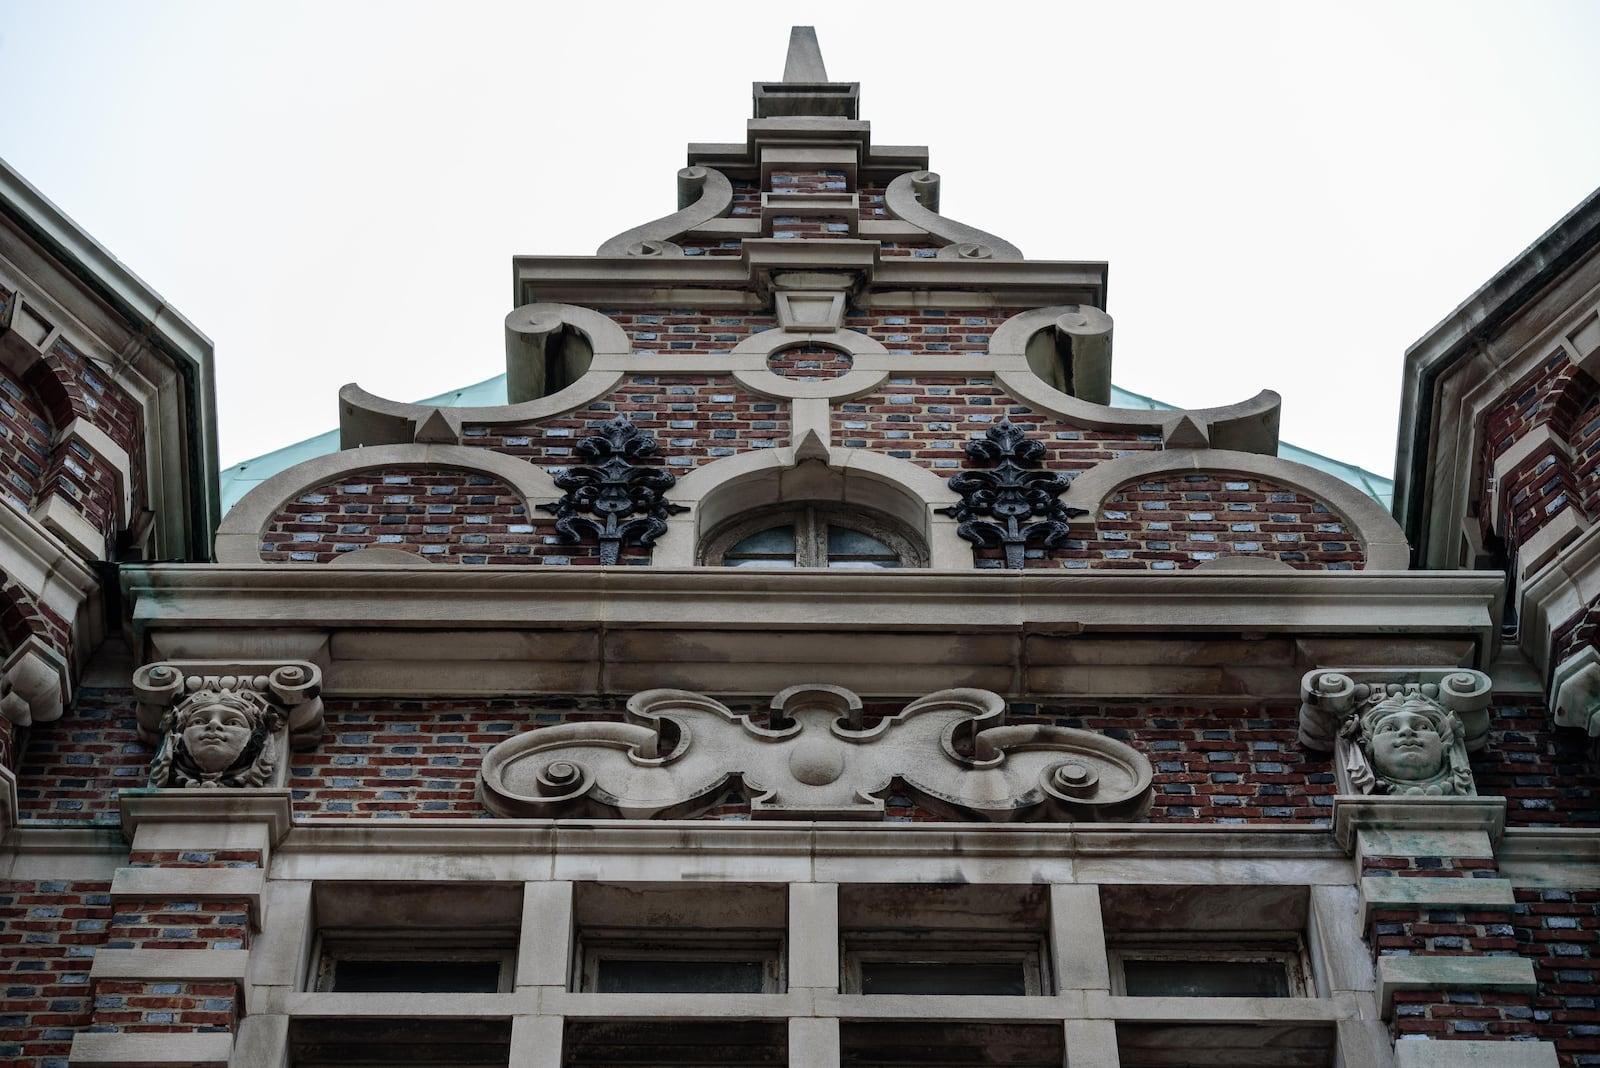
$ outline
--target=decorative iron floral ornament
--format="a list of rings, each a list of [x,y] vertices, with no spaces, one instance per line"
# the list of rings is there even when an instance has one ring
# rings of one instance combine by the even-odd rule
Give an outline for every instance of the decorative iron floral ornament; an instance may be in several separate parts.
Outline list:
[[[623,545],[648,547],[667,530],[666,518],[687,508],[665,501],[661,495],[677,482],[673,473],[640,464],[655,455],[657,444],[654,436],[637,428],[621,415],[595,433],[576,442],[579,454],[592,465],[554,471],[554,482],[567,493],[557,502],[538,506],[557,516],[556,529],[563,541],[576,544],[586,535],[599,540],[602,565],[617,565]]]
[[[1022,569],[1028,544],[1036,544],[1045,549],[1055,548],[1069,537],[1068,519],[1087,513],[1083,510],[1069,507],[1058,499],[1072,484],[1069,476],[1040,469],[1045,446],[1039,441],[1027,438],[1022,429],[1003,419],[989,429],[984,437],[969,441],[965,451],[970,462],[994,465],[991,470],[968,471],[952,476],[947,484],[963,497],[960,503],[940,510],[958,520],[958,535],[982,548],[1003,548],[1007,569]]]
[[[684,818],[700,814],[741,788],[749,795],[754,819],[882,819],[885,797],[902,789],[925,808],[953,819],[1000,821],[1132,820],[1145,815],[1152,801],[1152,772],[1148,759],[1128,745],[1088,731],[1049,725],[1005,725],[1006,702],[991,691],[964,688],[939,691],[869,725],[856,694],[834,685],[805,685],[788,688],[773,698],[770,726],[762,727],[711,698],[683,690],[659,689],[638,693],[627,703],[627,721],[567,724],[538,729],[501,743],[485,755],[478,779],[479,798],[494,814],[510,817]]]

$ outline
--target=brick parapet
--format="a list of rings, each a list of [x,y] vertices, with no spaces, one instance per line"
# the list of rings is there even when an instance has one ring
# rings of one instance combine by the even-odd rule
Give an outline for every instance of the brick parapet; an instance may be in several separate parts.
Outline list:
[[[599,312],[614,320],[630,338],[634,352],[639,355],[727,355],[739,343],[753,334],[777,328],[776,318],[769,313],[708,312],[695,309],[662,309],[658,307],[619,307],[602,307]]]

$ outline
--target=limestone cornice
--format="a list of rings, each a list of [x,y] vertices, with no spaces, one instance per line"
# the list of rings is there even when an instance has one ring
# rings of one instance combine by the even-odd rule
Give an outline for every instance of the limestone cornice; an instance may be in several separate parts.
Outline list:
[[[763,869],[763,879],[827,880],[848,872],[851,880],[1027,882],[1026,872],[1048,872],[1054,882],[1170,881],[1175,873],[1230,872],[1240,882],[1347,885],[1349,860],[1327,829],[1290,826],[1237,827],[1130,823],[1009,824],[824,822],[738,823],[686,820],[492,820],[367,821],[299,819],[274,852],[274,878],[323,878],[358,854],[379,879],[386,864],[403,873],[416,857],[449,858],[452,865],[476,864],[496,877],[569,878],[582,872],[633,871],[631,878],[699,877],[741,878],[740,873]]]
[[[757,574],[753,569],[442,567],[151,566],[124,569],[124,587],[143,658],[291,656],[321,665],[327,693],[629,692],[661,685],[768,694],[798,682],[827,682],[870,694],[922,693],[931,687],[973,685],[1010,693],[1137,694],[1180,693],[1212,699],[1260,699],[1263,693],[1296,693],[1300,674],[1318,662],[1384,663],[1396,656],[1439,667],[1486,664],[1497,630],[1501,575],[1480,573],[1206,571],[1157,574],[1042,574],[927,570],[879,574],[805,569]],[[1271,663],[1245,663],[1235,641],[1272,645]],[[1208,660],[1206,648],[1222,641],[1233,661]]]
[[[752,286],[752,267],[736,256],[624,257],[519,256],[513,258],[514,304],[557,302],[606,306],[674,306],[689,303],[708,309],[758,310],[767,304]],[[910,293],[931,290],[968,292],[984,306],[1020,308],[1061,304],[1084,304],[1104,308],[1108,270],[1105,262],[965,260],[886,257],[877,262],[870,287],[860,298],[866,306],[892,306],[910,301]],[[837,241],[784,241],[786,245],[855,245]],[[840,269],[858,269],[857,259],[847,256]]]

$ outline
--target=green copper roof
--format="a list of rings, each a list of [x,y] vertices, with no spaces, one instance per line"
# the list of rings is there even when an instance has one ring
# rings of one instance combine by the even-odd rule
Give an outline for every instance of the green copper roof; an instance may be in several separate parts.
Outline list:
[[[255,485],[305,460],[338,451],[339,434],[336,429],[226,468],[221,474],[221,503],[224,514]],[[1287,443],[1279,442],[1279,457],[1321,470],[1353,485],[1388,509],[1392,507],[1393,483],[1391,479]],[[417,402],[424,405],[443,406],[486,406],[506,403],[506,377],[501,375],[476,384]],[[1116,407],[1159,410],[1176,410],[1174,406],[1112,386],[1111,404]]]

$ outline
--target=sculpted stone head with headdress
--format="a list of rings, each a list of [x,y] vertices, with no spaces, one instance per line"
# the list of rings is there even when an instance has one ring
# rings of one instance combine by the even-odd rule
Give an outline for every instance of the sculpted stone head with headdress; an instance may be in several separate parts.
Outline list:
[[[200,689],[174,705],[163,719],[164,739],[152,767],[151,785],[158,787],[254,787],[270,784],[277,764],[277,734],[283,723],[282,714],[260,695],[250,690]]]
[[[1351,786],[1365,793],[1382,793],[1406,795],[1475,795],[1464,742],[1464,729],[1456,714],[1416,691],[1391,695],[1350,716],[1341,730],[1344,770]]]

